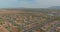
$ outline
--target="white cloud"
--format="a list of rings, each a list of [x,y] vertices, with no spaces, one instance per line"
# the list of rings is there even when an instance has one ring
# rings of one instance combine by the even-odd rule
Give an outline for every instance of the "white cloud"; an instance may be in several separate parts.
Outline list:
[[[29,7],[32,8],[30,7],[34,8],[37,7],[35,8],[39,7],[38,8],[42,7],[43,9],[43,7],[56,6],[60,6],[60,0],[0,0],[0,7],[25,7],[25,8]]]
[[[25,8],[30,7],[31,8],[32,6],[32,8],[40,6],[40,3],[37,2],[40,0],[36,1],[38,0],[34,0],[30,2],[25,0],[21,0],[19,3],[20,7],[27,7]]]

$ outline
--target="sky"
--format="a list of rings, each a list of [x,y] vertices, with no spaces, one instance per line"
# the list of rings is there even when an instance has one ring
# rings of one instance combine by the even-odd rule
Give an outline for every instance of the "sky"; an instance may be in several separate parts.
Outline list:
[[[0,8],[22,8],[20,7],[29,8],[46,8],[52,6],[60,6],[60,0],[0,0]]]

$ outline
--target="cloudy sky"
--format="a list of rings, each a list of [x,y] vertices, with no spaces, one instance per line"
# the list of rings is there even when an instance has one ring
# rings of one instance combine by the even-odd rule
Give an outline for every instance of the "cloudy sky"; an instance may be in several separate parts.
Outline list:
[[[60,6],[60,0],[0,0],[0,8],[14,8],[18,7],[31,8],[44,8],[52,6]]]

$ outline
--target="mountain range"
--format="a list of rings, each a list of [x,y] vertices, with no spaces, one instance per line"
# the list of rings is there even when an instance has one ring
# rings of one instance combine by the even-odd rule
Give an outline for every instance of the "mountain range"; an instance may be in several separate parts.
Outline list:
[[[60,6],[52,6],[47,8],[51,9],[55,9],[60,10]]]

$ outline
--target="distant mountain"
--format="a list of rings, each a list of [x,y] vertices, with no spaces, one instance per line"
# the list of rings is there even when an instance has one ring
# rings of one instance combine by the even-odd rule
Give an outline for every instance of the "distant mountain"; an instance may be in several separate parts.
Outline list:
[[[54,6],[50,7],[47,8],[51,9],[59,9],[60,11],[60,6]]]

